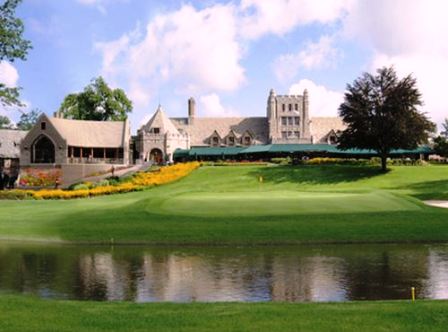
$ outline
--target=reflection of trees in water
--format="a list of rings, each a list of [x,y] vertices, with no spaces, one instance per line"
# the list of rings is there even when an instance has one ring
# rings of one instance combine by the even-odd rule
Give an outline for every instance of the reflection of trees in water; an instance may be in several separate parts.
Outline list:
[[[410,291],[411,287],[416,287],[419,292],[422,288],[423,282],[427,277],[427,269],[428,251],[422,246],[417,247],[398,247],[395,249],[390,247],[386,247],[382,250],[365,252],[361,251],[346,258],[347,266],[347,273],[345,277],[349,286],[348,293],[348,299],[354,300],[371,299],[369,300],[392,299],[406,299],[410,298]]]
[[[352,299],[409,298],[409,287],[426,288],[424,295],[447,298],[448,294],[448,280],[446,276],[448,271],[448,248],[438,251],[430,250],[423,246],[371,246],[347,247],[340,249],[304,250],[285,250],[278,252],[265,248],[247,253],[243,250],[204,251],[184,252],[164,250],[126,249],[121,248],[107,249],[52,248],[43,250],[25,249],[0,250],[0,289],[36,293],[40,296],[103,300],[167,301],[258,301],[263,300],[286,301],[334,301]]]

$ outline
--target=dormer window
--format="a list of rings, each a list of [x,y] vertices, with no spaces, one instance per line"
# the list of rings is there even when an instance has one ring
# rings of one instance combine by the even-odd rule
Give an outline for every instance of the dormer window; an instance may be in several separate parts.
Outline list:
[[[46,122],[41,122],[41,130],[46,130]]]
[[[219,138],[215,136],[215,137],[212,138],[212,146],[219,146]]]
[[[229,136],[231,137],[228,137],[228,145],[230,146],[234,146],[235,144],[235,138],[233,136]]]
[[[243,140],[243,144],[246,145],[251,145],[251,137],[248,135],[246,135]]]

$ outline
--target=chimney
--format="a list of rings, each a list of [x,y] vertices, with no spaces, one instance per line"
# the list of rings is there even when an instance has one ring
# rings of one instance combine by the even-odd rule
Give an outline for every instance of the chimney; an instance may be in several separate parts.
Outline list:
[[[192,124],[196,115],[196,105],[195,101],[193,97],[190,97],[188,100],[188,118],[189,124]]]

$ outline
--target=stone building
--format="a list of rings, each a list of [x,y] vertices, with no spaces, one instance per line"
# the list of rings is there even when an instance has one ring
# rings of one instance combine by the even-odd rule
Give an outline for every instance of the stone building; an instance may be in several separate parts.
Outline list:
[[[20,167],[47,168],[57,167],[62,169],[63,184],[85,177],[90,174],[104,171],[110,169],[112,165],[119,166],[129,165],[130,130],[128,121],[95,121],[75,120],[52,117],[42,114],[36,123],[23,139],[20,148]]]
[[[0,189],[6,188],[10,188],[14,187],[19,174],[20,167],[19,163],[20,153],[20,145],[22,140],[28,132],[24,131],[5,129],[1,129],[0,132]]]
[[[335,144],[338,133],[345,128],[341,119],[337,117],[310,117],[309,110],[309,96],[306,89],[302,95],[278,95],[271,89],[267,101],[266,116],[254,117],[197,117],[196,104],[193,98],[188,99],[188,117],[176,118],[168,118],[160,106],[148,123],[141,128],[138,132],[136,145],[141,159],[147,161],[165,161],[172,160],[173,154],[176,149],[187,149],[203,147],[242,147],[254,145],[279,144]]]

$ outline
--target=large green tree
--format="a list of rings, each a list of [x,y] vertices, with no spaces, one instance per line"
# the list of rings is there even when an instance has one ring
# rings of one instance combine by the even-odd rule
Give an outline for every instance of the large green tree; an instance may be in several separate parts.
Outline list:
[[[38,117],[42,114],[42,111],[36,108],[26,113],[22,113],[19,121],[17,124],[17,128],[21,130],[29,130],[34,126],[37,121]]]
[[[419,107],[423,105],[421,94],[418,90],[416,80],[410,75],[399,79],[393,67],[385,67],[377,70],[376,76],[366,72],[352,83],[348,84],[343,103],[339,106],[339,113],[347,127],[342,133],[338,140],[340,149],[360,148],[375,150],[381,159],[382,170],[387,171],[387,159],[393,149],[414,149],[427,141],[430,133],[435,130],[435,125],[427,118],[425,114],[419,111]]]
[[[448,118],[446,118],[442,124],[442,128],[441,135],[446,138],[448,138]]]
[[[7,116],[0,115],[0,129],[10,129],[12,128],[12,124],[10,120]]]
[[[6,0],[0,6],[0,61],[7,61],[14,62],[16,59],[25,60],[28,51],[31,47],[31,42],[23,38],[24,26],[22,21],[15,16],[15,11],[21,0]],[[21,105],[19,98],[19,88],[11,88],[0,82],[0,105],[5,106]]]
[[[63,117],[67,118],[85,120],[95,120],[99,121],[116,120],[123,120],[127,118],[127,114],[132,111],[132,103],[127,97],[125,93],[122,89],[111,89],[107,84],[102,77],[98,77],[91,82],[82,92],[67,95],[61,105],[59,111]]]

